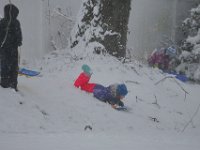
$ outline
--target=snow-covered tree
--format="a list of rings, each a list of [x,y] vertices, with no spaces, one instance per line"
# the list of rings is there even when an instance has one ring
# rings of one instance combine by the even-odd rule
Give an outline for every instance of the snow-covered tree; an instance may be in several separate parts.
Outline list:
[[[186,40],[184,42],[182,48],[181,46],[182,52],[180,56],[181,64],[177,67],[177,71],[185,73],[189,78],[196,81],[200,81],[200,5],[199,5],[195,8],[191,9],[191,13],[190,17],[185,20],[183,24],[183,29],[184,33],[188,36]]]
[[[71,48],[74,48],[78,46],[82,48],[92,44],[94,47],[94,53],[100,53],[107,52],[110,54],[119,58],[125,56],[126,52],[127,33],[128,29],[128,24],[130,9],[131,0],[122,0],[124,1],[118,0],[85,0],[79,13],[79,17],[72,33],[71,40],[70,39]]]
[[[183,25],[182,23],[182,27],[181,27],[183,32],[186,37],[193,37],[197,35],[200,27],[200,5],[197,7],[192,9],[191,12],[190,17],[184,20]],[[183,44],[182,47],[183,50],[190,51],[193,49],[194,44],[186,39]]]

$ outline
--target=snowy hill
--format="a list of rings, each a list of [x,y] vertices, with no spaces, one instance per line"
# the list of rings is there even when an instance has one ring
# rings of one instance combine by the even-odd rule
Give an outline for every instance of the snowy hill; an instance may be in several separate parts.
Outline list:
[[[200,92],[200,86],[189,83],[184,83],[174,78],[170,77],[162,80],[169,75],[162,74],[160,70],[150,68],[136,61],[131,63],[127,63],[123,64],[115,59],[108,56],[94,56],[75,61],[69,53],[65,50],[51,53],[35,65],[28,66],[41,71],[41,76],[37,77],[28,78],[24,76],[19,76],[19,93],[9,89],[0,88],[0,150],[7,150],[13,149],[18,150],[24,149],[35,150],[58,150],[71,149],[69,150],[90,149],[100,150],[123,149],[130,150],[134,149],[143,150],[166,150],[170,149],[177,150],[199,150],[200,130],[200,110],[198,112]],[[72,86],[74,81],[81,71],[82,64],[88,64],[93,70],[91,82],[99,83],[106,86],[113,83],[120,83],[122,82],[126,84],[129,92],[124,101],[125,105],[131,108],[130,112],[120,112],[112,109],[110,105],[100,102],[91,95]],[[88,129],[84,130],[87,125],[92,126],[92,130]]]

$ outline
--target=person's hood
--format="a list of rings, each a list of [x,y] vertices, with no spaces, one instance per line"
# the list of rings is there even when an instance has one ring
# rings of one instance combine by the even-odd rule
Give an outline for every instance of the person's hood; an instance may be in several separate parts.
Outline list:
[[[4,16],[6,19],[10,19],[10,15],[12,19],[16,19],[19,13],[19,10],[15,5],[11,4],[7,4],[6,6],[5,4],[4,11]]]

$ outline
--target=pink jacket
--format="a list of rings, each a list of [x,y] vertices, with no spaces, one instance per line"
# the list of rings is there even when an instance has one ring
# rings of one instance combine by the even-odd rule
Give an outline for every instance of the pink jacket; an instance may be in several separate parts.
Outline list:
[[[169,64],[170,60],[168,55],[165,54],[165,50],[163,49],[159,50],[153,52],[148,60],[148,63],[153,66],[157,66],[159,68],[163,70],[167,70],[169,68]]]

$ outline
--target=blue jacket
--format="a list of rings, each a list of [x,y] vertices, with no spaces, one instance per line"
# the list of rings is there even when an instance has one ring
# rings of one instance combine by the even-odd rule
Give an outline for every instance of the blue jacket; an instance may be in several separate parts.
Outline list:
[[[112,92],[110,87],[105,87],[99,84],[95,84],[97,85],[94,87],[93,93],[94,97],[100,100],[100,101],[107,102],[112,105],[116,105],[115,104],[119,106],[124,106],[123,102],[122,101],[121,102],[119,98],[115,97],[111,94]]]

